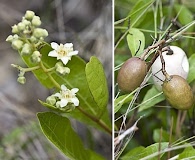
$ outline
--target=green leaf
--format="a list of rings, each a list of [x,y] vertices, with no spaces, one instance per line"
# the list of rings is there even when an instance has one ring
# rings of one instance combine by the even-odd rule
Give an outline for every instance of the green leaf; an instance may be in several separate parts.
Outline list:
[[[188,83],[191,83],[195,78],[195,54],[194,54],[190,56],[189,61],[189,66],[190,64],[188,77],[187,79]]]
[[[175,4],[174,7],[174,8],[176,11],[176,13],[179,13],[178,18],[181,24],[184,25],[185,25],[193,21],[194,20],[192,12],[184,5]]]
[[[159,143],[154,143],[156,144],[153,144],[145,148],[141,146],[129,151],[129,152],[126,153],[122,158],[122,160],[142,160],[140,159],[145,158],[152,155],[152,154],[156,154],[155,155],[147,159],[153,160],[157,160],[158,159],[157,156],[159,154],[157,154],[159,151]],[[163,150],[168,147],[169,142],[168,144],[168,142],[164,142],[160,143],[161,147],[160,146],[161,150]],[[163,153],[159,156],[162,157]]]
[[[87,64],[85,69],[87,81],[92,95],[100,110],[100,115],[104,112],[107,106],[108,102],[108,91],[107,82],[103,67],[101,63],[96,57],[92,56]]]
[[[139,156],[140,153],[142,153],[142,151],[146,148],[142,146],[138,146],[140,147],[137,147],[129,151],[128,153],[121,157],[121,160],[137,160],[142,157]]]
[[[161,129],[155,129],[153,132],[153,139],[155,142],[159,142],[161,137],[161,142],[168,142],[169,141],[170,133],[166,132],[168,131],[162,130],[162,135],[161,133]],[[175,139],[172,134],[172,141],[176,140]]]
[[[80,138],[72,128],[70,122],[66,117],[62,117],[54,113],[50,112],[44,112],[42,113],[38,113],[37,116],[38,117],[41,128],[46,137],[59,149],[68,157],[72,160],[93,160],[94,158],[100,160],[104,159],[103,158],[95,153],[85,148]]]
[[[120,96],[118,98],[114,100],[114,113],[117,113],[118,111],[122,106],[123,105],[131,101],[133,97],[133,94],[128,94]]]
[[[138,56],[142,54],[145,47],[145,37],[143,33],[138,29],[134,28],[132,28],[129,30],[129,34],[127,36],[127,40],[128,46],[131,52],[132,56],[135,56],[135,54]]]
[[[187,158],[190,159],[195,159],[195,148],[194,150],[193,146],[192,146],[185,148],[183,152],[181,154],[180,153],[178,158],[181,159]]]
[[[139,25],[144,19],[146,15],[147,10],[148,11],[147,7],[151,6],[152,2],[153,4],[155,0],[138,0],[134,7],[132,9],[130,13],[130,25],[131,27],[135,27]]]
[[[64,84],[65,85],[70,89],[75,88],[79,88],[79,90],[77,94],[77,96],[79,100],[79,106],[86,112],[91,115],[100,119],[107,127],[111,128],[111,124],[109,115],[107,109],[101,117],[98,117],[100,111],[99,107],[94,100],[94,99],[90,91],[87,81],[85,73],[85,70],[86,64],[84,60],[77,56],[73,56],[66,66],[71,69],[70,70],[70,74],[66,75],[63,76],[54,71],[50,73],[45,72],[41,69],[34,71],[33,72],[35,76],[39,81],[42,85],[48,88],[53,88],[55,87],[50,78],[48,74],[60,85]],[[48,54],[52,49],[50,45],[46,45],[41,48],[42,59],[44,66],[48,69],[54,67],[57,61],[57,59],[53,57],[48,57]],[[73,117],[78,120],[85,123],[86,124],[91,125],[99,129],[103,130],[97,123],[92,121],[79,111],[79,110],[76,109],[70,113],[66,113],[69,114],[67,115]],[[29,56],[21,56],[28,67],[32,67],[35,66],[31,61]]]
[[[155,88],[155,86],[152,87],[152,88],[148,90],[141,104],[140,105],[138,112],[139,110],[139,112],[149,108],[162,101],[165,99],[164,95]]]

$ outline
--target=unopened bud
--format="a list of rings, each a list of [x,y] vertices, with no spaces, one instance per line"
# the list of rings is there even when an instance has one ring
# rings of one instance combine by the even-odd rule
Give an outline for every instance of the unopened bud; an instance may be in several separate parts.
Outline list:
[[[32,53],[32,48],[30,44],[26,43],[25,43],[22,49],[21,54],[23,55],[27,55]]]
[[[51,95],[52,96],[47,97],[46,102],[51,105],[54,105],[56,102],[56,98],[55,97]]]
[[[63,63],[60,61],[59,63],[58,61],[55,65],[56,68],[61,67],[63,67]]]
[[[31,22],[25,19],[23,19],[22,22],[25,26],[29,26],[31,23]]]
[[[14,34],[13,37],[14,39],[18,39],[20,37],[16,34]]]
[[[59,108],[61,108],[60,101],[57,101],[56,103],[56,107]]]
[[[31,42],[34,43],[38,42],[37,38],[33,36],[31,36],[30,39]]]
[[[12,48],[16,50],[20,50],[21,49],[23,45],[23,41],[19,40],[20,39],[16,39],[12,41]]]
[[[25,84],[26,82],[26,78],[22,76],[23,77],[18,77],[17,81],[22,84]]]
[[[23,31],[25,28],[26,27],[24,23],[20,22],[19,24],[18,22],[18,27],[17,27],[19,31]]]
[[[61,74],[63,75],[68,74],[70,73],[70,69],[67,67],[62,67],[60,66],[56,68],[56,71]]]
[[[12,33],[16,34],[17,33],[19,32],[18,27],[19,26],[16,25],[12,26]]]
[[[46,29],[38,28],[36,28],[33,33],[33,37],[34,36],[37,38],[45,37],[48,36],[48,33]]]
[[[41,25],[41,21],[39,16],[34,16],[32,20],[32,25],[36,26],[36,27]]]
[[[25,14],[25,18],[28,20],[32,20],[35,15],[35,13],[33,11],[27,10]]]
[[[34,51],[31,57],[31,59],[33,63],[37,63],[41,61],[41,55],[39,51]]]
[[[13,38],[14,39],[12,35],[9,35],[6,39],[7,42],[12,42]]]

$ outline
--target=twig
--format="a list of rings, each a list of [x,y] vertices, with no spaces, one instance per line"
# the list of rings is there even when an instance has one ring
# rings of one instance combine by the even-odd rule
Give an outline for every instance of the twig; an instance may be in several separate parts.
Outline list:
[[[158,156],[158,160],[160,160],[160,155],[161,147],[162,135],[162,129],[161,127],[160,133],[159,146],[158,150],[159,154]]]
[[[131,127],[122,133],[121,135],[117,136],[114,140],[114,144],[115,146],[120,143],[121,139],[122,140],[128,135],[137,130],[138,130],[138,127],[136,126],[137,124],[137,120],[136,123]]]
[[[172,138],[173,124],[173,118],[172,116],[171,121],[170,133],[169,140],[168,149],[171,147],[171,142],[172,144],[171,140],[172,142]],[[169,159],[171,155],[171,151],[170,153],[171,149],[169,152],[168,150],[167,158],[168,159]]]
[[[96,123],[108,133],[111,135],[112,135],[112,130],[110,130],[110,128],[103,122],[99,119],[88,113],[79,106],[80,107],[76,107],[77,109],[87,117],[94,121]]]

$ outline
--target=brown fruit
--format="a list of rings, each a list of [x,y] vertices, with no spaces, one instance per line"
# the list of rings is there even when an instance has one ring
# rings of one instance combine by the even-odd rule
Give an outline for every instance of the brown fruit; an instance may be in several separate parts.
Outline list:
[[[117,80],[119,87],[120,88],[122,92],[130,92],[134,90],[138,87],[141,86],[139,85],[143,82],[145,75],[146,77],[147,71],[147,67],[146,62],[137,57],[133,57],[133,58],[128,59],[122,66],[119,71],[118,74]]]
[[[169,102],[174,108],[182,110],[186,110],[190,108],[194,105],[194,99],[192,91],[189,85],[186,81],[185,79],[180,76],[176,75],[172,75],[170,80],[166,80],[163,82],[162,89],[164,94],[166,98]]]

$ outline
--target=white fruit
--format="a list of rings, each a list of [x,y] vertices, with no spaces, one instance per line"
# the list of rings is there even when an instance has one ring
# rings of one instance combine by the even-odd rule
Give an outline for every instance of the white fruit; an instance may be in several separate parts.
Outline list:
[[[162,53],[163,57],[165,61],[165,68],[166,72],[170,75],[178,75],[184,78],[185,79],[187,78],[189,70],[189,63],[186,55],[184,51],[180,48],[176,46],[170,46],[170,47],[173,52],[173,54],[171,55],[167,54],[168,52],[166,51]],[[156,87],[159,91],[162,91],[162,84],[165,79],[164,74],[163,76],[161,69],[162,69],[162,65],[159,55],[158,57],[153,64],[152,67],[153,80]]]

